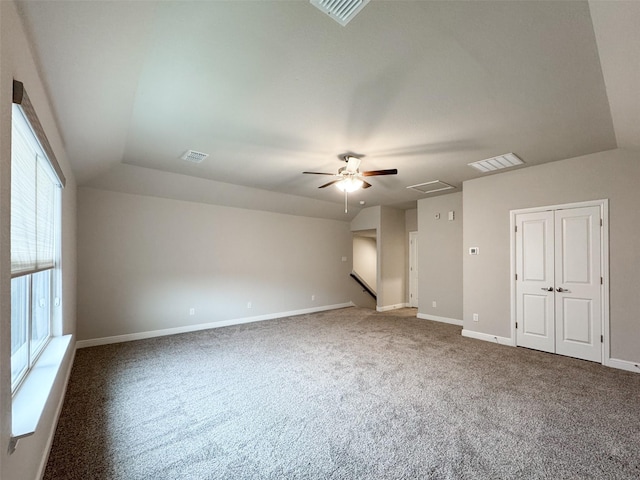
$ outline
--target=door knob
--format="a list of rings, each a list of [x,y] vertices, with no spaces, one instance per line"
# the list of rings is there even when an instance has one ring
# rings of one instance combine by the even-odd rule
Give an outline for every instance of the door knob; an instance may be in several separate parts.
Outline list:
[[[560,287],[556,289],[557,292],[561,293],[565,292],[563,293],[570,293],[570,290],[566,289],[564,289],[561,287]]]
[[[554,290],[553,287],[551,287],[545,288],[547,287],[542,287],[541,290],[551,292]]]

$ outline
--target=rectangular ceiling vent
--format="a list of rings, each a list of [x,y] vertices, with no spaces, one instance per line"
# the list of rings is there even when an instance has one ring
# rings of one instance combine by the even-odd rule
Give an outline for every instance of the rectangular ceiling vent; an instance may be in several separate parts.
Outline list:
[[[320,10],[330,16],[342,26],[346,26],[364,7],[371,0],[310,0],[310,3],[317,7]]]
[[[509,168],[524,164],[522,160],[513,153],[508,153],[506,154],[467,164],[470,166],[478,170],[483,173],[487,173],[493,171],[501,169]]]
[[[418,191],[422,193],[428,194],[453,189],[457,188],[456,187],[447,183],[437,180],[428,182],[414,185],[406,187],[408,189],[413,189]]]
[[[200,163],[208,157],[209,157],[209,154],[204,153],[195,151],[193,150],[189,150],[180,158],[183,160],[188,161],[194,163]]]

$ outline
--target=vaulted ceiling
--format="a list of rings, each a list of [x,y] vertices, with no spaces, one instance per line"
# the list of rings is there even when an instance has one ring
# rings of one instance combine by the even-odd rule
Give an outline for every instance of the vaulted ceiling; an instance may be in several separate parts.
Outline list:
[[[509,152],[517,153],[529,166],[620,147],[640,147],[640,101],[636,91],[640,82],[640,2],[540,2],[372,1],[344,28],[304,0],[198,2],[28,1],[19,5],[78,183],[91,186],[129,165],[338,203],[343,199],[336,189],[317,189],[327,179],[300,174],[306,170],[334,172],[342,165],[335,155],[348,151],[364,154],[363,170],[397,168],[399,175],[372,178],[373,187],[354,195],[368,205],[388,205],[408,208],[425,195],[405,187],[438,179],[460,188],[463,181],[482,175],[466,164]],[[190,148],[212,155],[199,165],[178,158]]]

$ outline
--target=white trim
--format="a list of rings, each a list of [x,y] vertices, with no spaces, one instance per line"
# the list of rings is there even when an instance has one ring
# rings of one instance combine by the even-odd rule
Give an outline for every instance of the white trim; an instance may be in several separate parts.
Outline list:
[[[422,314],[424,313],[418,313],[417,318],[426,320],[430,320],[459,326],[463,326],[463,320],[455,319],[451,318],[432,315]]]
[[[512,338],[503,337],[484,333],[465,329],[463,329],[461,333],[464,337],[496,343],[501,345],[510,346],[515,346],[515,343]]]
[[[61,368],[70,349],[72,334],[60,337],[53,337],[16,392],[12,400],[11,422],[11,434],[9,450],[11,454],[20,439],[34,434],[46,407],[53,390]],[[70,368],[66,375],[70,373]]]
[[[636,373],[640,373],[640,363],[636,363],[624,360],[608,358],[604,365],[608,367],[624,370]]]
[[[515,326],[517,319],[517,299],[516,282],[515,278],[517,262],[516,257],[516,242],[517,242],[515,229],[516,225],[516,215],[519,213],[525,213],[518,210],[512,210],[510,213],[510,270],[510,335],[513,345],[517,347],[517,334]]]
[[[511,339],[474,331],[463,329],[461,333],[464,337],[481,340],[508,346],[516,346],[515,341]],[[624,360],[609,358],[602,365],[607,367],[619,369],[640,374],[640,363],[636,363]]]
[[[76,343],[76,349],[89,347],[144,339],[190,332],[209,329],[255,322],[275,319],[292,316],[356,306],[353,302],[348,302],[340,304],[330,305],[277,313],[212,322],[150,331],[119,335],[78,341]]]
[[[601,287],[602,303],[601,310],[602,322],[601,328],[604,339],[602,346],[602,365],[612,366],[610,362],[625,362],[610,358],[610,344],[609,291],[609,206],[608,199],[595,200],[521,209],[510,210],[510,232],[511,238],[510,247],[511,263],[510,270],[511,278],[510,283],[511,305],[511,336],[515,346],[517,342],[515,329],[516,315],[516,283],[515,276],[516,260],[515,235],[516,215],[543,211],[568,209],[595,206],[599,207],[602,221],[601,236],[601,272],[603,279],[603,283]]]
[[[603,328],[602,332],[604,340],[603,345],[603,365],[607,365],[611,359],[610,352],[610,319],[609,314],[610,310],[609,303],[609,206],[608,199],[604,199],[600,205],[602,222],[601,235],[601,246],[602,250],[601,261],[601,269],[603,280],[603,285],[601,286],[602,300],[602,317]]]
[[[42,456],[38,471],[38,476],[35,478],[43,478],[48,461],[54,438],[59,420],[61,414],[72,369],[75,359],[75,347],[71,353],[71,357],[65,378],[60,397],[54,413],[54,422],[52,422],[45,444],[46,445],[45,450],[46,454]]]
[[[514,214],[534,213],[536,212],[553,210],[577,208],[593,206],[599,206],[603,204],[608,204],[608,199],[597,199],[588,201],[576,202],[563,204],[534,207],[512,210],[511,213]]]
[[[384,312],[396,309],[409,307],[409,303],[401,303],[397,304],[384,306],[377,306],[376,309],[377,312]]]
[[[418,231],[410,231],[409,234],[408,257],[409,269],[408,288],[409,294],[408,303],[409,307],[415,308],[419,308],[419,280],[418,276],[415,277],[415,286],[412,280],[412,268],[415,267],[417,275],[419,272],[418,269],[418,256],[419,258],[418,243],[419,235]],[[415,299],[411,295],[415,289],[416,297]],[[415,248],[412,249],[412,242],[415,241]],[[413,258],[412,251],[415,252],[415,259]],[[414,261],[412,266],[412,260]]]

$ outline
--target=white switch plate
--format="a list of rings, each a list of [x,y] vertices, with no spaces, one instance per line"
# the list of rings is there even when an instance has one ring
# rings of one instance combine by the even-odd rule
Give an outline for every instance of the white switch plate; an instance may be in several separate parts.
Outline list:
[[[250,309],[252,308],[252,302],[247,302],[247,308]]]
[[[434,299],[434,301],[432,301],[432,306],[433,308],[437,308],[437,303]]]
[[[189,315],[191,316],[195,315],[195,308],[191,307],[189,310]]]
[[[453,221],[455,217],[455,212],[453,211],[449,211],[448,214],[448,219],[449,221]]]
[[[347,261],[347,257],[346,256],[342,256],[342,262],[346,262]]]
[[[473,320],[474,322],[478,322],[479,321],[479,317],[477,313],[474,313],[473,316]]]

